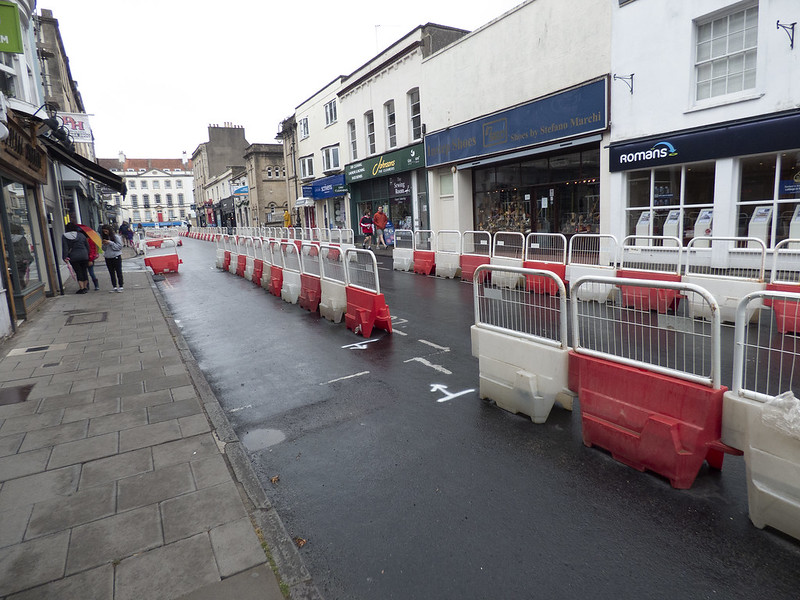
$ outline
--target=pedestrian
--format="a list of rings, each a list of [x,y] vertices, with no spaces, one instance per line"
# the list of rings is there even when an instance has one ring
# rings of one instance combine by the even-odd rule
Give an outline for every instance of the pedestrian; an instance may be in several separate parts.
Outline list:
[[[371,249],[373,230],[373,220],[370,215],[370,210],[365,208],[364,214],[360,220],[360,225],[362,233],[365,237],[361,247]]]
[[[99,256],[98,248],[96,244],[87,237],[87,240],[89,248],[89,261],[87,264],[87,270],[89,278],[92,280],[95,291],[99,291],[99,282],[94,271],[94,266],[95,262]]]
[[[108,226],[104,226],[101,230],[102,244],[107,268],[109,272],[113,289],[109,292],[123,293],[122,251],[123,243],[120,237]]]
[[[290,228],[291,226],[291,215],[287,207],[284,212],[283,219],[284,227],[286,228]]]
[[[127,222],[128,221],[123,221],[119,228],[119,234],[125,246],[132,246],[132,232]],[[128,236],[129,232],[131,234],[130,241]]]
[[[388,222],[388,217],[384,212],[381,204],[373,217],[373,221],[376,231],[375,237],[376,247],[380,248],[382,243],[384,248],[388,248],[384,236],[384,230]]]
[[[88,292],[88,273],[87,273],[89,258],[89,243],[86,237],[72,221],[65,226],[65,232],[62,237],[62,259],[70,265],[75,274],[79,287],[78,294],[84,294]]]
[[[191,231],[192,226],[191,222],[187,221],[186,223],[187,229],[187,233],[190,233]]]

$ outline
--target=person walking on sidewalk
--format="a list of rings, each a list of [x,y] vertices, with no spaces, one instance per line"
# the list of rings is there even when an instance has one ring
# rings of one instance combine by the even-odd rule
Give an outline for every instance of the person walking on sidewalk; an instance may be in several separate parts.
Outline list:
[[[87,264],[88,277],[93,281],[95,291],[99,291],[99,282],[95,274],[94,267],[95,263],[99,256],[97,245],[87,237],[87,241],[89,246],[89,261]]]
[[[78,294],[84,294],[88,292],[88,273],[87,273],[89,258],[89,243],[86,237],[78,228],[74,223],[70,222],[65,227],[65,232],[62,237],[62,256],[63,260],[71,265],[77,279],[79,287]]]
[[[379,250],[382,243],[384,248],[388,248],[384,236],[384,230],[388,222],[388,216],[384,213],[382,204],[380,205],[377,211],[373,216],[373,222],[376,230],[375,239],[376,246]]]
[[[132,235],[130,241],[128,238],[128,234],[132,232],[127,222],[128,221],[123,221],[119,228],[119,234],[122,239],[124,246],[132,246]]]
[[[107,225],[101,228],[102,245],[106,263],[110,276],[113,289],[109,292],[114,292],[123,293],[122,251],[123,243],[119,236],[113,232],[114,231]]]
[[[373,232],[373,221],[370,215],[370,210],[366,209],[360,221],[361,232],[365,236],[362,248],[367,248],[371,249],[371,245]]]

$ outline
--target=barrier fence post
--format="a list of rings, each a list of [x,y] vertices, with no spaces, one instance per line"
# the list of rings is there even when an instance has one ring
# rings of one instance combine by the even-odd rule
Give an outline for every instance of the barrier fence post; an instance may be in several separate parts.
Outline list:
[[[300,255],[301,271],[301,289],[299,299],[299,303],[301,307],[311,312],[316,312],[320,303],[321,293],[320,266],[320,244],[318,240],[302,243]]]
[[[319,309],[321,316],[335,323],[340,323],[347,308],[346,283],[346,275],[344,265],[344,252],[339,246],[323,244],[320,249],[320,298]]]
[[[355,333],[367,337],[371,335],[373,328],[377,327],[391,333],[392,329],[390,312],[380,288],[377,262],[374,254],[368,250],[351,248],[346,250],[344,265],[345,266],[347,311],[345,315],[346,326]]]

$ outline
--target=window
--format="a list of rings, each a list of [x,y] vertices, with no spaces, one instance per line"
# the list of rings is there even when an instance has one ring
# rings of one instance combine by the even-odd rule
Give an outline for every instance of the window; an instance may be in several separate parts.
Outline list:
[[[299,158],[300,169],[301,179],[310,178],[314,176],[313,163],[313,155],[309,156]]]
[[[184,195],[181,193],[179,193],[178,196],[178,204],[181,206],[185,205],[184,204]]]
[[[156,181],[153,181],[153,189],[160,189],[160,183],[158,180],[154,180]]]
[[[387,148],[394,148],[397,144],[395,113],[395,104],[392,99],[384,104],[384,112],[386,127],[386,142]]]
[[[149,208],[150,206],[149,195],[147,194],[143,194],[143,203],[145,208]]]
[[[374,116],[372,111],[368,111],[364,116],[365,123],[366,145],[368,154],[374,154],[376,151],[374,122]]]
[[[421,114],[419,89],[415,88],[408,92],[408,96],[410,120],[410,131],[412,140],[422,140],[422,133]]]
[[[284,166],[282,169],[282,177],[285,178],[286,176],[286,169]]]
[[[173,206],[173,198],[172,194],[168,193],[167,195],[166,193],[166,201],[168,206]]]
[[[136,194],[132,194],[130,198],[131,198],[131,203],[133,207],[138,207],[138,197]]]
[[[133,221],[137,222],[141,221],[140,212],[139,210],[134,210],[133,213]]]
[[[756,84],[757,33],[758,29],[758,5],[703,23],[697,22],[696,61],[696,99],[699,101],[754,88]]]
[[[147,189],[148,187],[148,181],[144,180],[143,179],[140,183],[140,188],[143,189]]]
[[[800,237],[800,228],[793,218],[800,205],[800,149],[778,154],[761,155],[743,158],[740,163],[740,183],[738,209],[738,236],[759,237],[768,247],[772,247],[784,239]],[[763,219],[751,229],[751,219],[757,210]]]
[[[267,173],[266,173],[268,178],[272,178],[272,167],[270,166],[271,167],[267,167]]]
[[[185,218],[186,214],[186,213],[185,209],[179,209],[179,214],[181,219]]]
[[[136,181],[135,180],[131,180],[131,181],[125,181],[127,188],[131,189],[135,189],[136,187]]]
[[[322,149],[323,167],[323,171],[329,171],[339,169],[339,145],[327,147]]]
[[[299,136],[301,140],[309,137],[309,133],[308,120],[307,118],[303,118],[298,121],[298,130]]]
[[[337,114],[336,99],[334,99],[324,105],[325,115],[325,120],[326,126],[333,124],[337,121]]]
[[[183,187],[182,184],[182,179],[181,181],[180,179],[176,181],[176,188],[181,189]]]
[[[161,203],[161,195],[159,194],[155,194],[154,197],[154,201],[156,205],[160,205]]]
[[[10,53],[0,52],[0,91],[10,98],[17,98],[17,74],[14,55]]]
[[[357,160],[357,146],[356,127],[355,120],[350,120],[348,123],[348,132],[351,155],[351,160],[353,161]]]
[[[164,188],[167,189],[171,189],[171,182],[170,180],[166,180],[164,183]]]

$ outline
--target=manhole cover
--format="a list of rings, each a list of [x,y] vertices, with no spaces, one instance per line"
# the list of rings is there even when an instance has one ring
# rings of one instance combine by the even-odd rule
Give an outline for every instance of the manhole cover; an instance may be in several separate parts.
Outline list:
[[[22,386],[0,389],[0,405],[9,405],[23,402],[28,399],[29,394],[33,387],[33,385],[25,385]]]
[[[96,313],[92,313],[69,316],[66,322],[66,325],[80,325],[107,322],[108,312],[98,312]]]

